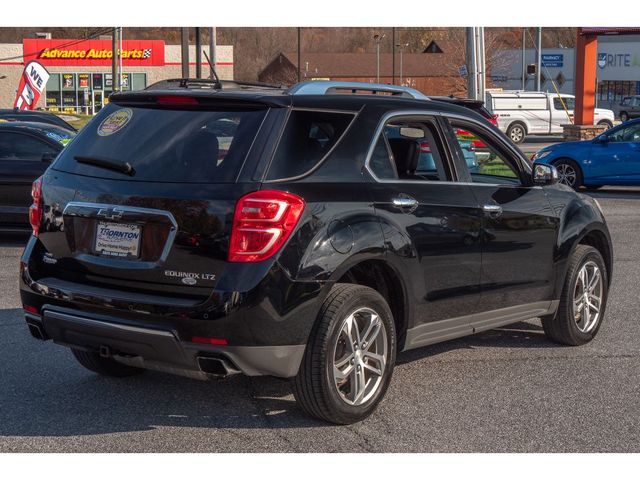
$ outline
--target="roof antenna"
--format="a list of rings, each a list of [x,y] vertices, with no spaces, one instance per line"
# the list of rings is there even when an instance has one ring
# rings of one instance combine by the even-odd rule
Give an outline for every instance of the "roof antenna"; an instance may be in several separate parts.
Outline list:
[[[222,90],[222,85],[213,65],[209,57],[206,52],[203,49],[203,53],[210,67],[212,77],[214,78],[215,82],[213,86],[214,89]]]

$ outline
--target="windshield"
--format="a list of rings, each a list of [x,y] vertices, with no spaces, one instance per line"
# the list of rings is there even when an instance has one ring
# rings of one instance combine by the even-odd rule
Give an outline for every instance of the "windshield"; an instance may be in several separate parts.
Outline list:
[[[56,141],[65,147],[76,135],[76,133],[62,128],[54,127],[46,127],[42,129],[46,136]]]
[[[122,174],[89,164],[76,162],[75,157],[97,158],[118,163],[128,162],[136,173],[130,180],[201,183],[230,183],[235,181],[267,110],[192,111],[131,107],[124,107],[111,103],[86,127],[78,135],[72,144],[58,157],[52,168],[68,172],[100,177],[122,179]]]

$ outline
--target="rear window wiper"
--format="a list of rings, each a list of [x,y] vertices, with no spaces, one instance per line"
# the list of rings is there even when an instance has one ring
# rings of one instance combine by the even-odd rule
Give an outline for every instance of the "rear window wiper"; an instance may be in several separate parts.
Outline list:
[[[131,176],[135,176],[135,171],[131,164],[127,162],[109,159],[102,157],[93,157],[77,155],[73,158],[79,163],[87,164],[95,166],[120,172]]]

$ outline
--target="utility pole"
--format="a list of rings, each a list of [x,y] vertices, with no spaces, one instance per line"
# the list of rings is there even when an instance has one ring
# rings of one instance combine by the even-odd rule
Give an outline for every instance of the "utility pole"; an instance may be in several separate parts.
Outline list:
[[[112,34],[112,91],[116,91],[117,80],[118,72],[118,27],[114,27]]]
[[[210,27],[209,44],[209,54],[211,62],[215,70],[217,61],[216,50],[216,27]],[[214,80],[214,74],[212,70],[210,73],[210,78]]]
[[[297,27],[297,77],[297,81],[300,82],[301,80],[301,27]]]
[[[119,66],[118,71],[119,69],[118,82],[118,87],[119,91],[122,91],[123,66],[123,57],[122,53],[123,47],[123,27],[119,27],[119,49],[118,47],[119,53]]]
[[[395,46],[399,49],[400,55],[400,77],[399,77],[401,87],[403,84],[403,52],[405,48],[409,46],[409,42],[404,44],[396,44]]]
[[[395,40],[395,27],[392,27],[392,85],[395,85],[395,49],[396,45]]]
[[[385,38],[386,34],[382,34],[382,35],[377,34],[375,35],[374,36],[374,40],[376,44],[376,56],[377,60],[376,79],[376,83],[380,83],[380,43],[383,38]]]
[[[536,91],[541,91],[541,79],[542,57],[542,47],[541,49],[542,41],[542,28],[537,26],[536,31]]]
[[[181,54],[182,74],[182,78],[189,78],[189,31],[188,27],[181,27]]]
[[[195,36],[196,56],[195,54],[196,60],[196,71],[195,75],[199,80],[202,76],[202,71],[201,67],[202,61],[202,51],[201,36],[200,27],[195,27]]]
[[[477,67],[478,75],[478,90],[477,99],[485,102],[486,69],[485,51],[484,34],[484,27],[476,27],[476,33],[477,37],[476,46],[478,50],[476,57],[478,65]]]
[[[476,55],[477,51],[476,44],[475,27],[466,27],[466,63],[467,69],[468,91],[468,97],[472,99],[477,99],[478,95],[478,86],[477,82],[478,78],[477,71],[477,57]]]
[[[525,91],[526,89],[526,60],[525,56],[526,34],[526,27],[523,27],[522,34],[522,90]]]

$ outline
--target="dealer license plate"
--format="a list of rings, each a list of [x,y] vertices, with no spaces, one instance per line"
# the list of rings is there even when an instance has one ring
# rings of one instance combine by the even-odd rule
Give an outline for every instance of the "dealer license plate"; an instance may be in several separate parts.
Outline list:
[[[100,255],[119,257],[138,257],[141,234],[141,229],[139,225],[108,222],[98,222],[94,252]]]

